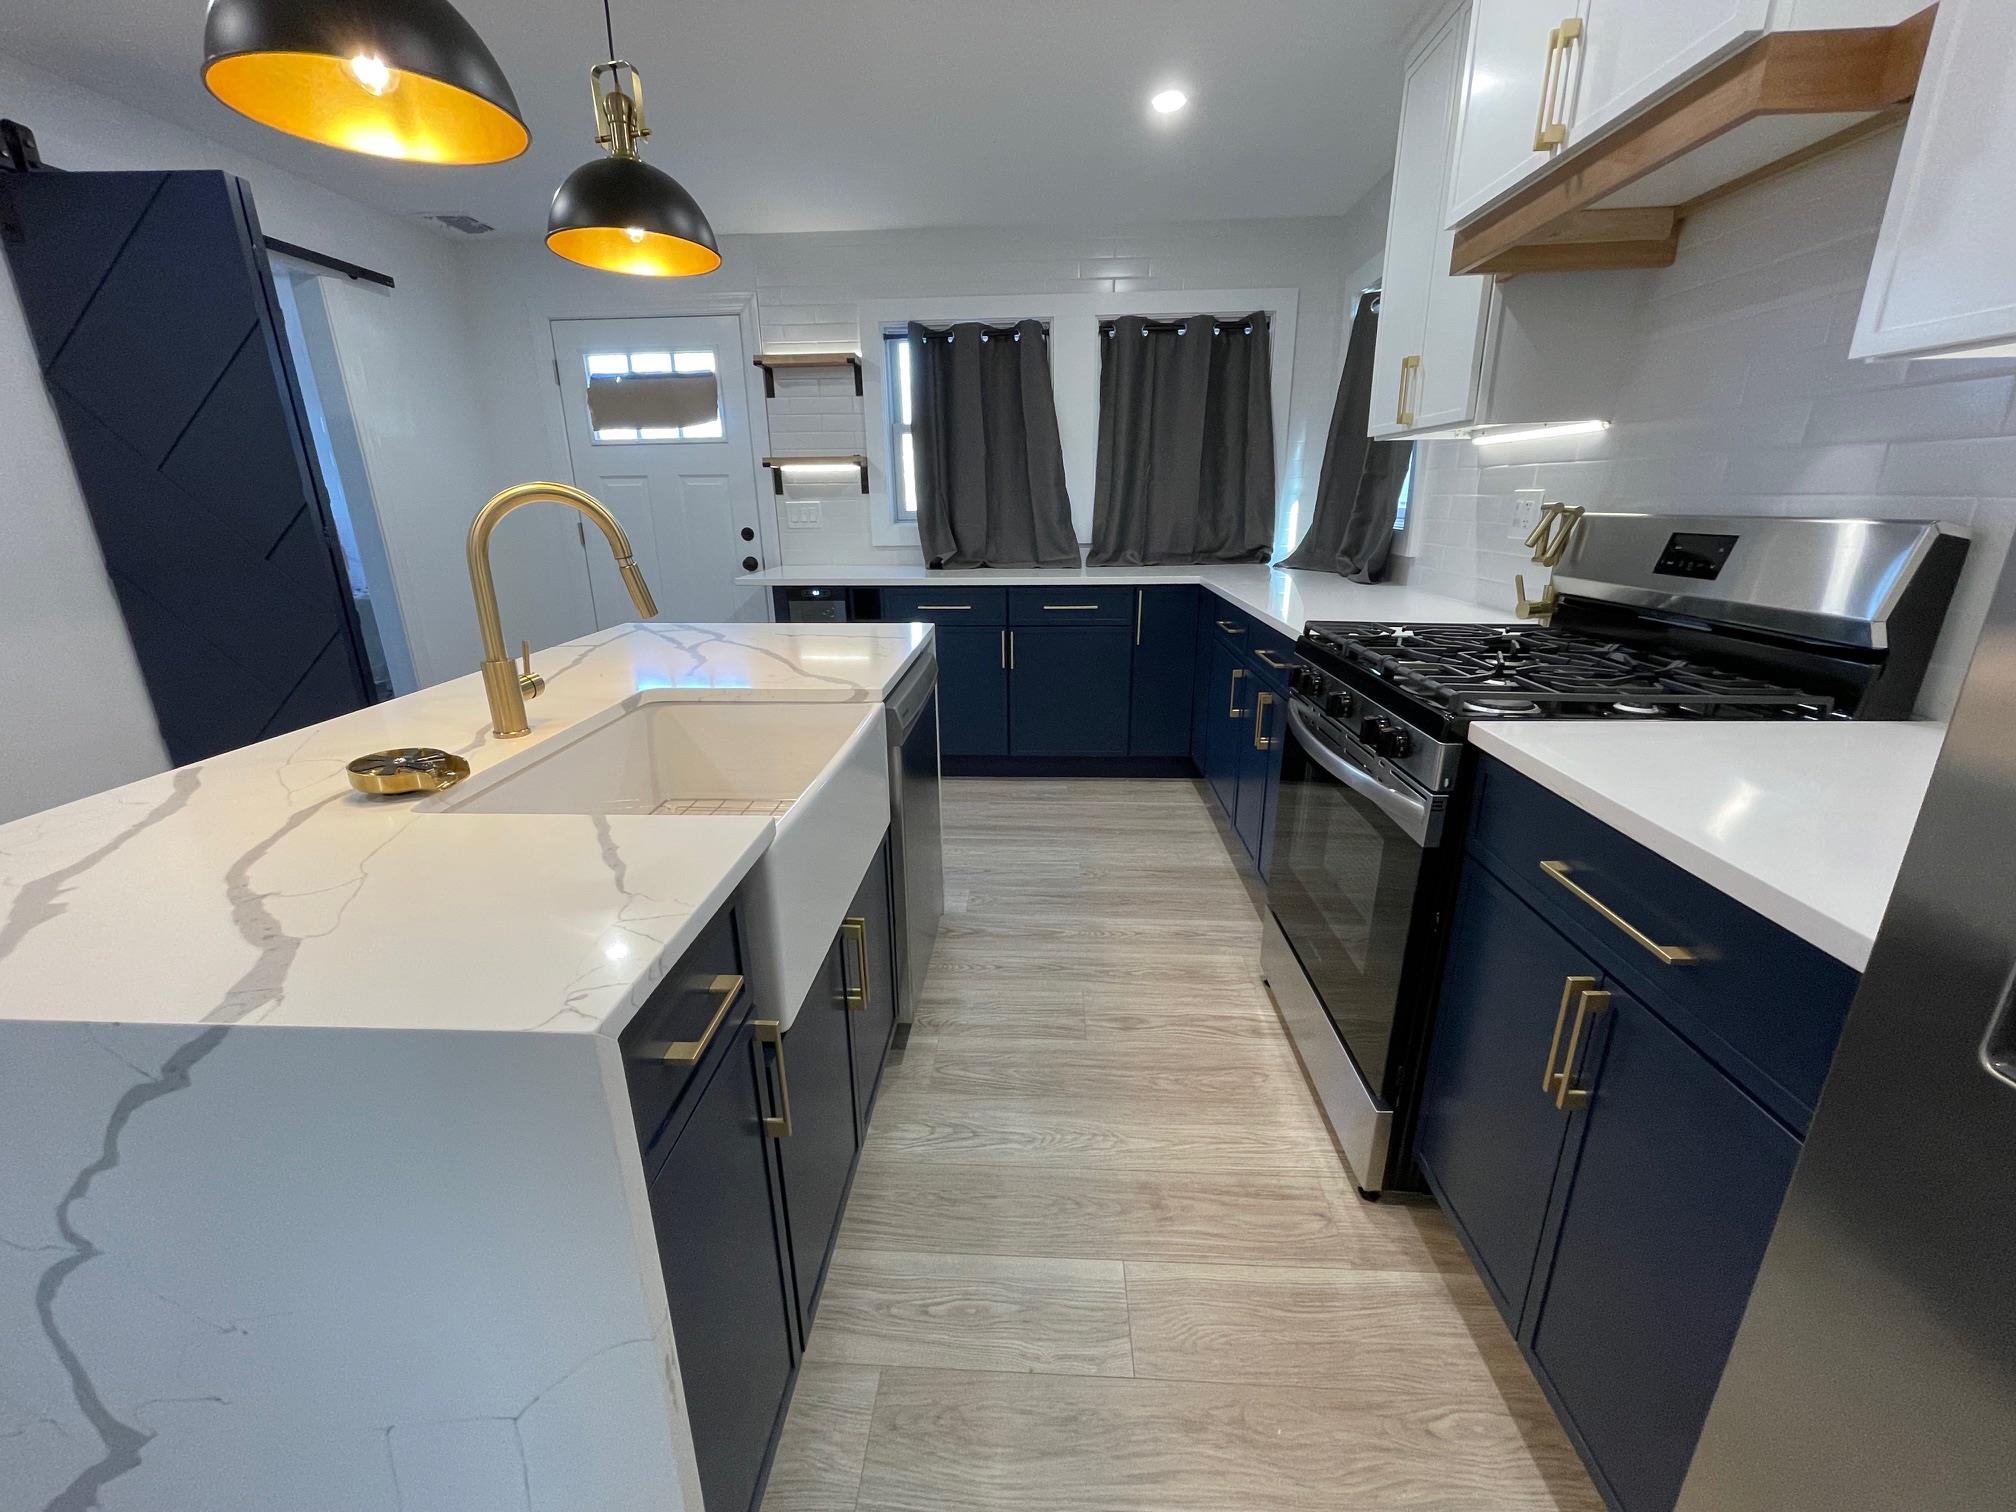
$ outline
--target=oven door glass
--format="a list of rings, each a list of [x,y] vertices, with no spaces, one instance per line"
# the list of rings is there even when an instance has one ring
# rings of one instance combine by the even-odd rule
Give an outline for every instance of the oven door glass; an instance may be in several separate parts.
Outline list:
[[[1428,852],[1376,804],[1327,772],[1305,749],[1303,735],[1288,721],[1268,893],[1271,909],[1368,1089],[1389,1106],[1395,1099],[1389,1082],[1389,1054],[1401,998],[1401,980],[1418,890]]]

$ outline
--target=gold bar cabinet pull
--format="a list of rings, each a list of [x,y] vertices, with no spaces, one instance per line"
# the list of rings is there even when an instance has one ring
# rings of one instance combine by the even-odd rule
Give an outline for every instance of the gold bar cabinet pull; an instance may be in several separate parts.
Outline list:
[[[762,1123],[765,1134],[778,1139],[790,1137],[792,1133],[791,1111],[781,1026],[777,1020],[755,1020],[752,1025],[757,1041],[774,1047],[777,1076],[777,1101],[779,1113],[763,1116]]]
[[[702,1059],[716,1034],[743,992],[745,984],[744,976],[723,974],[713,977],[709,988],[717,997],[716,1008],[699,1038],[692,1041],[658,1041],[639,1044],[630,1059],[680,1066],[693,1066]]]
[[[1560,1049],[1571,1003],[1581,994],[1595,989],[1599,983],[1598,977],[1571,975],[1565,979],[1542,1080],[1542,1093],[1551,1098],[1557,1092],[1557,1076],[1555,1065]]]
[[[1415,413],[1409,406],[1409,397],[1412,381],[1418,377],[1422,360],[1420,355],[1411,355],[1403,358],[1400,372],[1399,395],[1396,411],[1395,424],[1403,427],[1412,426],[1415,422]]]
[[[1266,710],[1276,702],[1276,696],[1270,692],[1259,692],[1254,707],[1254,725],[1253,744],[1256,750],[1267,751],[1273,748],[1274,739],[1264,734]]]
[[[1554,1100],[1557,1109],[1564,1112],[1577,1110],[1588,1105],[1592,1094],[1573,1085],[1577,1059],[1588,1017],[1607,1012],[1612,996],[1608,991],[1588,990],[1580,993],[1561,1067],[1556,1076]]]
[[[1659,944],[1573,880],[1569,863],[1556,860],[1542,860],[1539,864],[1541,870],[1571,894],[1663,964],[1668,966],[1684,964],[1697,959],[1696,952],[1686,947]]]
[[[868,945],[867,920],[861,917],[850,917],[843,920],[842,933],[852,939],[857,951],[858,986],[846,988],[845,1004],[851,1011],[861,1011],[866,1008],[871,989]]]
[[[1229,685],[1230,692],[1228,708],[1228,717],[1235,720],[1245,717],[1249,711],[1239,708],[1237,698],[1240,684],[1248,675],[1244,668],[1234,668],[1231,674]]]
[[[1283,660],[1270,651],[1264,648],[1256,648],[1255,655],[1267,666],[1278,671],[1290,671],[1294,669],[1295,662]]]

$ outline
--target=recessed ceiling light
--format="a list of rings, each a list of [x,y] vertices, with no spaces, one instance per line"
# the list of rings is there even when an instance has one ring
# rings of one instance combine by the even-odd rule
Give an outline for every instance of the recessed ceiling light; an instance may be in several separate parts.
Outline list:
[[[1151,96],[1150,104],[1153,110],[1160,114],[1169,115],[1183,110],[1189,102],[1188,94],[1179,88],[1169,87]]]

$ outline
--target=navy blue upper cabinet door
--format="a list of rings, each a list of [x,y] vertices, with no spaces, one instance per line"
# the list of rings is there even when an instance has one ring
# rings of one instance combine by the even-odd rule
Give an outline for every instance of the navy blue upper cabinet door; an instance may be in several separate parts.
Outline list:
[[[1467,1238],[1484,1278],[1517,1331],[1565,1136],[1581,1115],[1559,1112],[1541,1084],[1563,995],[1571,979],[1582,978],[1595,988],[1599,973],[1563,937],[1486,871],[1468,862],[1461,885],[1429,1060],[1416,1155],[1440,1198]]]
[[[1673,1507],[1740,1321],[1796,1159],[1799,1144],[1790,1132],[1634,999],[1612,986],[1608,1034],[1567,1196],[1551,1269],[1531,1336],[1533,1349],[1621,1505],[1633,1511]]]
[[[775,1172],[763,1127],[757,1052],[746,1008],[695,1107],[649,1186],[651,1207],[706,1506],[744,1512],[753,1502],[796,1357],[788,1263]]]
[[[1000,756],[1008,751],[1008,698],[1005,629],[970,628],[940,624],[936,631],[939,662],[940,737],[943,756]]]
[[[1199,589],[1191,585],[1137,589],[1130,752],[1140,757],[1182,757],[1190,752],[1196,659],[1195,638]]]
[[[1027,627],[1010,630],[1010,754],[1017,756],[1062,757],[1106,757],[1127,755],[1133,631],[1130,627]]]
[[[248,189],[222,172],[9,174],[0,190],[0,232],[42,368],[169,755],[181,765],[368,704],[371,684],[326,496],[305,440],[306,424]]]

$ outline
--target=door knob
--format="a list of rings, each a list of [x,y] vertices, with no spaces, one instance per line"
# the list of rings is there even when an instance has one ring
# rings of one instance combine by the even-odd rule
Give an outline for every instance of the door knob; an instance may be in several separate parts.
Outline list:
[[[745,542],[749,542],[755,540],[755,533],[753,529],[749,527],[742,527],[739,533],[740,539]]]
[[[743,569],[751,572],[756,571],[760,565],[758,558],[751,556],[745,556],[741,562]]]

